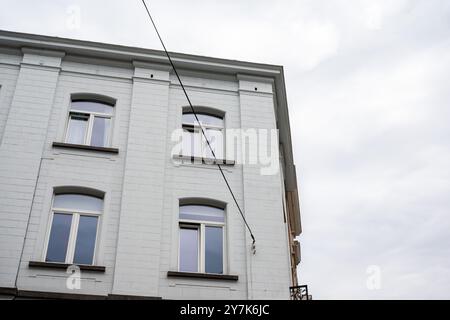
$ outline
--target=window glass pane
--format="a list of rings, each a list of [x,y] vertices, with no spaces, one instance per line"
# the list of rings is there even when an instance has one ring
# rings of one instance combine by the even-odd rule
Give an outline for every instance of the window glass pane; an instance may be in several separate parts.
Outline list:
[[[191,155],[191,157],[194,153],[194,133],[193,131],[184,129],[183,131],[182,142],[182,154],[185,155]]]
[[[54,213],[53,217],[48,246],[47,250],[46,261],[51,262],[65,262],[72,219],[72,215],[68,214],[64,214]]]
[[[180,212],[179,217],[180,219],[197,220],[209,221],[220,222],[225,222],[224,214],[224,210],[219,208],[203,205],[184,205],[180,207]]]
[[[95,116],[92,130],[91,145],[94,146],[101,146],[99,147],[107,146],[109,143],[108,139],[110,127],[110,118],[96,117]]]
[[[207,125],[218,126],[223,127],[223,118],[221,117],[209,115],[208,114],[196,113],[199,120],[203,125]],[[190,124],[198,124],[193,113],[183,113],[182,120],[183,123]]]
[[[205,273],[214,273],[223,274],[223,231],[222,227],[217,227],[205,226]]]
[[[76,211],[78,210],[97,211],[102,211],[103,205],[103,200],[96,197],[78,194],[59,194],[55,195],[53,207],[63,209],[68,209]]]
[[[111,114],[113,113],[113,107],[110,105],[98,102],[92,101],[72,101],[71,108],[73,110],[89,112],[93,112]]]
[[[223,137],[222,130],[210,129],[206,129],[205,132],[211,147],[212,148],[217,159],[222,159],[223,157]],[[203,146],[205,151],[204,153],[205,157],[211,158],[215,158],[214,157],[210,148],[205,138],[203,136]]]
[[[66,140],[66,142],[76,144],[84,144],[87,125],[88,121],[88,117],[75,115],[70,115],[67,135]]]
[[[94,216],[80,216],[77,235],[75,250],[74,259],[73,263],[86,264],[92,264],[93,260],[96,238],[98,217]]]
[[[189,272],[198,272],[198,262],[199,240],[199,232],[197,228],[186,228],[180,227],[180,261],[179,265],[180,267],[180,271]]]
[[[202,144],[201,146],[202,140],[202,132],[184,128],[183,132],[182,149],[182,155],[202,157]]]

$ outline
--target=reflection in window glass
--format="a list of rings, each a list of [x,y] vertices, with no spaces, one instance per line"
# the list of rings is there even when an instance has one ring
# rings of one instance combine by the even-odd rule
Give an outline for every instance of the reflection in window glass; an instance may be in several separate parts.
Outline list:
[[[198,259],[199,255],[198,251],[199,243],[198,228],[188,228],[180,227],[180,258],[179,265],[180,271],[189,272],[198,272]]]
[[[98,146],[103,147],[108,145],[108,137],[110,129],[110,118],[96,117],[95,116],[92,130],[91,143],[92,146]]]
[[[72,219],[72,215],[55,213],[53,217],[46,258],[46,261],[51,262],[65,262],[71,226]]]
[[[202,205],[181,205],[180,208],[179,217],[180,219],[195,220],[205,221],[224,222],[225,220],[224,215],[224,211],[223,209],[210,206]]]
[[[92,264],[93,260],[96,239],[97,229],[97,225],[98,217],[94,216],[80,216],[79,221],[76,243],[75,250],[74,258],[73,262],[81,264]]]
[[[205,156],[209,158],[213,158],[214,157],[212,153],[211,148],[214,152],[215,156],[220,159],[223,158],[223,134],[221,130],[213,129],[206,129],[205,132],[209,142],[211,149],[210,149],[205,138],[203,137],[204,143],[203,141],[204,146],[203,148],[205,151]]]
[[[94,101],[72,101],[71,108],[73,110],[79,111],[101,113],[112,114],[113,112],[113,108],[112,106],[107,104]]]
[[[202,143],[203,137],[201,132],[197,130],[195,130],[188,128],[189,129],[184,128],[183,132],[182,147],[182,154],[187,155],[201,157],[202,155]]]
[[[194,150],[194,137],[195,135],[193,130],[188,130],[184,129],[183,131],[182,142],[182,154],[187,155],[195,155]]]
[[[102,211],[103,203],[103,199],[91,196],[79,194],[59,194],[55,195],[53,207],[55,208],[64,209],[80,210],[89,211]]]
[[[205,273],[212,273],[223,274],[223,231],[222,227],[218,227],[206,226],[205,229]]]
[[[196,113],[197,115],[198,120],[200,121],[202,125],[207,125],[223,127],[223,118],[221,117],[205,114],[200,113]],[[198,125],[198,123],[193,113],[183,113],[182,120],[183,124],[189,124]]]
[[[66,142],[76,144],[84,144],[87,125],[88,123],[88,117],[75,115],[71,115],[69,121]]]

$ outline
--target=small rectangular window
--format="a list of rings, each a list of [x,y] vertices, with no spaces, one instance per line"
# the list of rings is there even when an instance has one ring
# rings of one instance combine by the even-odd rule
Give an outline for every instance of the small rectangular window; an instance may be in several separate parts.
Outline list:
[[[222,227],[205,226],[205,273],[212,273],[223,274],[223,231]]]
[[[214,158],[211,149],[214,151],[214,154],[218,160],[223,158],[223,152],[224,148],[223,143],[224,139],[223,138],[223,134],[222,130],[214,129],[206,129],[205,133],[208,139],[211,148],[208,147],[206,139],[203,136],[205,147],[204,145],[204,149],[206,153],[206,157],[210,158]]]
[[[91,138],[91,145],[94,146],[98,146],[103,147],[108,145],[109,143],[110,119],[102,117],[95,117],[94,120]]]
[[[194,130],[194,129],[189,128],[185,128],[183,129],[182,150],[183,154],[192,156],[196,156],[194,155],[200,156],[200,152],[197,152],[195,149],[196,146],[199,146],[198,142],[195,141],[198,140],[199,135]]]
[[[49,240],[47,252],[46,261],[53,262],[65,262],[66,258],[69,240],[72,221],[72,215],[66,214],[54,213],[53,218]]]
[[[53,208],[57,208],[56,211],[63,209],[71,211],[76,210],[84,211],[101,212],[103,209],[103,199],[92,196],[81,194],[59,194],[55,195],[53,203]]]
[[[73,262],[81,264],[92,264],[94,255],[95,246],[97,230],[97,225],[98,217],[94,216],[85,216],[81,215],[79,220],[75,250]]]
[[[180,227],[180,258],[179,265],[180,271],[189,272],[198,272],[199,248],[199,231],[197,227]]]
[[[189,220],[209,221],[214,222],[225,222],[224,210],[219,208],[203,205],[184,205],[180,207],[179,215],[180,219]]]
[[[68,143],[79,144],[84,144],[85,142],[86,131],[88,124],[88,117],[81,115],[71,114],[70,117],[68,126],[68,130],[66,140]]]

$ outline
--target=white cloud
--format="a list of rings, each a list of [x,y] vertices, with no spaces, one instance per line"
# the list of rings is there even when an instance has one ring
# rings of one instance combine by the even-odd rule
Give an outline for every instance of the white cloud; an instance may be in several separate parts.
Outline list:
[[[383,20],[383,15],[382,8],[380,4],[381,3],[373,3],[366,7],[365,7],[363,16],[364,18],[365,26],[370,29],[381,29]]]
[[[290,51],[291,61],[296,61],[298,68],[308,70],[315,68],[322,61],[336,54],[339,46],[339,33],[337,28],[331,21],[305,20],[301,20],[292,24],[291,34],[289,34],[291,46],[296,49]]]
[[[409,1],[407,0],[379,0],[375,1],[371,0],[364,1],[358,1],[362,6],[362,16],[363,22],[366,28],[376,30],[382,29],[383,25],[384,19],[391,16],[394,16],[403,10],[408,7]]]

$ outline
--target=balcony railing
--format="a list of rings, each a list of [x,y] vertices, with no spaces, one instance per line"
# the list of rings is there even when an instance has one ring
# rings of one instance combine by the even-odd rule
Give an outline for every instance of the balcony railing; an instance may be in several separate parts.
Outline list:
[[[291,300],[310,300],[311,298],[309,295],[308,290],[308,286],[306,285],[299,285],[301,286],[296,286],[290,287],[290,294]]]

